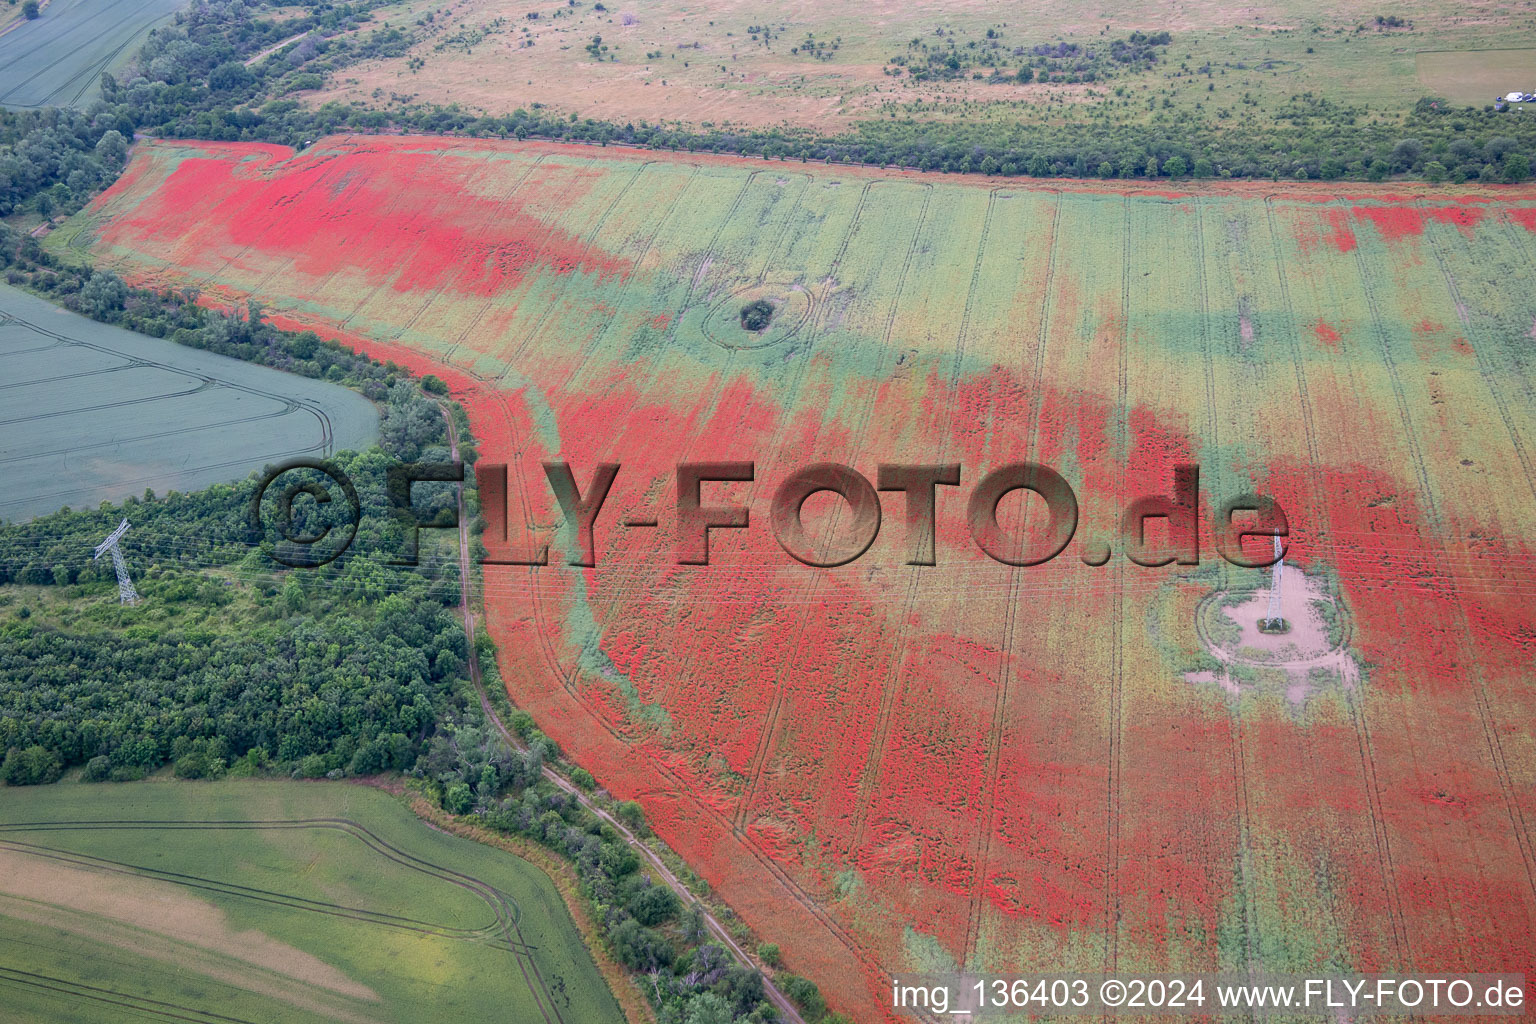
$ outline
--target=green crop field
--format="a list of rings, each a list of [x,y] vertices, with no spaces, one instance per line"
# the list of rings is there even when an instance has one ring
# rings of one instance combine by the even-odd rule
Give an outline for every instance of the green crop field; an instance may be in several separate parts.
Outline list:
[[[52,0],[35,21],[20,20],[0,37],[0,104],[13,107],[74,106],[86,105],[99,96],[100,74],[113,69],[134,52],[150,28],[183,6],[182,0]]]
[[[347,1022],[502,1021],[591,1024],[623,1020],[552,883],[538,869],[512,855],[428,828],[396,799],[378,790],[349,784],[231,781],[219,783],[86,784],[0,790],[0,1016],[6,1020]]]
[[[20,520],[68,506],[92,505],[104,499],[119,500],[148,488],[189,490],[240,477],[284,457],[321,456],[342,448],[364,448],[378,436],[378,415],[369,400],[338,385],[302,378],[90,321],[0,284],[0,461],[8,482],[0,497],[0,520]]]

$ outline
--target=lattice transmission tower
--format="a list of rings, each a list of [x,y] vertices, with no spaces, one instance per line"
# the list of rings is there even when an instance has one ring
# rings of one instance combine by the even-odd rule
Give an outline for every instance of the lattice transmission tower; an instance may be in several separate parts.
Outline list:
[[[1281,603],[1283,572],[1283,550],[1281,537],[1274,536],[1274,551],[1275,561],[1272,568],[1272,578],[1268,608],[1264,623],[1265,629],[1281,629],[1284,624]]]
[[[116,529],[100,544],[94,550],[93,560],[98,559],[105,553],[110,552],[117,577],[119,587],[120,603],[128,605],[136,605],[138,597],[129,575],[125,561],[118,545],[118,541],[129,530],[129,522],[125,517]]]

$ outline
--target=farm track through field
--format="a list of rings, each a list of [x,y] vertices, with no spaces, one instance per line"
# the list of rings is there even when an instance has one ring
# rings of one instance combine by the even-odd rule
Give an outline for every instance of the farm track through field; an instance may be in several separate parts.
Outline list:
[[[1344,698],[1356,740],[1373,839],[1397,962],[1405,964],[1405,922],[1403,915],[1381,800],[1376,761],[1366,713],[1364,694],[1346,690]],[[1282,301],[1287,317],[1292,360],[1309,455],[1308,472],[1314,507],[1329,511],[1328,489],[1322,475],[1323,463],[1313,413],[1313,402],[1308,393],[1306,367],[1298,333],[1298,322],[1291,298],[1281,236],[1275,221],[1272,196],[1265,199],[1265,209]],[[1326,526],[1326,535],[1337,560],[1338,544],[1330,518]]]
[[[962,969],[967,968],[979,942],[983,914],[985,909],[986,853],[989,849],[996,794],[1006,682],[1000,682],[995,700],[988,749],[988,770],[983,781],[987,788],[987,808],[973,841],[974,887],[967,916],[967,926],[959,962]],[[1029,455],[1034,452],[1042,411],[1039,404],[1052,311],[1052,296],[1056,281],[1058,239],[1061,211],[1061,192],[1055,192],[1049,233],[1048,252],[1038,314],[1038,324],[1032,369],[1028,371],[1031,384],[1032,407],[1024,451]],[[1016,567],[1008,572],[1008,589],[1001,648],[1003,680],[1011,671],[1011,642],[1014,625],[1014,609],[1018,602],[1019,573]],[[948,430],[945,435],[953,437],[953,430]],[[956,372],[958,376],[959,362],[957,357]]]
[[[673,692],[673,684],[679,678],[690,678],[690,670],[699,648],[691,646],[678,673],[668,675],[652,703],[666,706]],[[814,350],[816,331],[812,329],[806,351],[799,356],[784,394],[797,395]],[[785,223],[764,258],[762,267],[753,280],[755,284],[762,285],[789,230],[790,217],[784,217]],[[736,360],[736,351],[727,352],[725,365],[715,376],[715,383],[708,400],[704,405],[711,408],[717,402],[720,390],[729,376],[729,370]],[[791,416],[781,416],[768,449],[776,467],[783,446],[783,439],[790,425]],[[701,438],[706,417],[700,415],[700,429],[687,441],[686,454],[680,461],[691,461],[693,452]],[[614,611],[621,606],[629,593],[622,588],[614,588],[612,597],[606,610],[611,618]],[[802,181],[801,192],[796,195],[793,209],[798,210],[813,177],[803,174],[796,174]],[[750,486],[749,507],[755,502],[757,485],[767,474],[755,472],[755,479]]]
[[[438,298],[446,294],[446,290],[440,288],[429,291],[426,301],[422,303],[408,316],[403,324],[388,341],[394,344],[402,344],[406,334],[412,330],[420,319],[434,304]],[[515,196],[529,176],[542,166],[546,156],[542,154],[529,164],[503,197],[503,201],[508,200]],[[358,310],[354,309],[343,321],[349,323]],[[422,243],[418,242],[417,251]]]
[[[113,862],[96,860],[96,867],[165,880],[184,887],[202,889],[230,896],[278,904],[288,908],[352,918],[356,920],[428,934],[479,941],[493,933],[516,959],[531,994],[547,1024],[565,1024],[530,954],[536,948],[522,940],[517,904],[509,895],[475,877],[436,864],[395,847],[358,822],[345,818],[300,819],[179,821],[175,820],[96,820],[11,822],[0,824],[0,834],[22,832],[122,830],[176,831],[187,830],[244,830],[267,831],[322,829],[339,831],[359,841],[379,856],[400,866],[461,888],[483,900],[492,912],[493,922],[475,929],[459,929],[456,935],[449,927],[311,901],[297,897],[129,865],[111,866]],[[0,845],[28,846],[7,841]],[[43,855],[55,855],[60,851],[49,851]]]
[[[1008,720],[1007,702],[1012,686],[1015,634],[1017,626],[1016,610],[1030,589],[1023,582],[1022,567],[1010,566],[1007,572],[1005,612],[1000,644],[1001,660],[987,747],[987,767],[982,779],[986,790],[984,808],[971,844],[974,877],[961,960],[962,969],[968,968],[981,940],[982,919],[988,900],[986,891],[997,810],[997,791],[1000,780],[1002,743]],[[1032,366],[1020,371],[1030,383],[1031,405],[1023,450],[1026,458],[1034,459],[1039,444],[1044,417],[1042,400],[1047,350],[1050,346],[1050,332],[1054,311],[1053,295],[1058,283],[1057,278],[1062,192],[1052,189],[1054,198],[1047,257]],[[1118,651],[1118,640],[1112,642],[1114,651]],[[1120,316],[1124,317],[1123,298]]]
[[[764,869],[768,871],[800,906],[822,923],[853,956],[868,967],[874,966],[868,955],[836,920],[746,830],[744,820],[750,805],[750,795],[743,794],[734,817],[729,819],[706,801],[698,801],[696,806],[720,827],[736,837]],[[700,262],[700,270],[691,278],[687,296],[671,326],[674,333],[680,325],[685,311],[692,306],[692,296],[696,293],[725,227],[735,215],[753,180],[757,175],[755,171],[736,197],[728,213],[721,220]],[[828,281],[836,281],[836,273],[849,243],[859,226],[859,218],[873,183],[866,183],[837,254],[829,270]],[[672,783],[674,793],[683,794],[689,792],[688,785],[669,768],[658,765],[656,770]],[[716,402],[727,372],[716,373],[709,398],[702,404],[706,408]],[[804,367],[809,363],[817,335],[814,331],[806,352],[801,359],[796,381],[803,379]],[[747,777],[755,782],[760,776],[762,760],[755,759]],[[766,743],[772,732],[772,716],[764,726],[760,743]],[[604,726],[620,743],[628,743],[627,739],[604,721]],[[776,434],[780,439],[788,426],[788,418],[784,417]],[[921,229],[920,221],[908,250],[909,257]],[[736,351],[727,354],[727,368],[734,362]],[[806,616],[814,607],[814,602],[806,601]],[[547,630],[541,630],[541,636],[548,647]],[[783,444],[775,447],[774,456],[776,461]],[[890,316],[894,318],[900,288]],[[567,683],[569,689],[575,686],[573,676]],[[803,616],[799,628],[803,631],[806,620]],[[822,322],[832,313],[824,310]]]
[[[701,256],[700,270],[694,275],[668,326],[667,340],[674,340],[678,326],[692,303],[692,297],[697,288],[701,274],[708,267],[712,253],[725,226],[736,212],[759,172],[754,172],[747,177],[726,214],[717,224],[715,231]],[[566,669],[553,645],[551,628],[543,602],[548,593],[535,581],[533,607],[538,625],[538,633],[546,664],[572,695],[577,693],[576,668]],[[500,388],[492,391],[503,408],[510,430],[513,423],[513,417]],[[525,523],[533,523],[534,519],[526,503],[526,488],[519,488],[525,507]],[[522,442],[512,436],[513,449],[521,454],[525,449]],[[627,741],[605,722],[605,728],[623,743]],[[717,377],[712,394],[718,391],[719,382]]]
[[[773,693],[769,708],[760,730],[757,744],[745,774],[746,783],[731,819],[731,829],[745,842],[757,847],[748,830],[748,823],[761,779],[775,742],[777,721],[785,699],[786,676],[794,672],[798,655],[791,657],[775,676]],[[805,631],[818,605],[816,598],[823,576],[813,577],[794,629],[793,646],[796,652],[802,650]],[[802,368],[810,362],[816,346],[828,329],[833,312],[829,302],[824,302],[818,330],[811,331],[810,342],[801,361]],[[784,445],[782,441],[790,416],[782,418],[770,456],[775,471],[783,460]],[[900,280],[905,279],[906,267],[905,263],[892,302],[886,337],[889,342],[889,321],[893,323],[901,292]],[[861,225],[856,216],[850,223],[843,247]],[[919,213],[909,253],[922,229],[923,216]],[[834,267],[829,273],[828,298],[836,287]],[[840,505],[832,516],[829,533],[835,532]],[[856,428],[850,435],[854,440],[862,437],[862,430]],[[771,472],[757,474],[760,480],[770,478]],[[797,386],[804,377],[796,375]],[[861,195],[860,210],[865,196]]]
[[[36,103],[12,103],[10,97],[37,79],[62,65],[75,61],[79,52],[101,39],[118,32],[124,26],[141,19],[140,4],[137,0],[113,0],[104,10],[96,12],[90,20],[82,20],[66,29],[57,39],[62,40],[73,36],[83,30],[101,28],[85,39],[72,42],[58,59],[18,81],[9,82],[4,93],[0,93],[0,104],[35,109],[58,105],[58,97],[78,81],[78,86],[62,105],[71,106],[78,103],[87,90],[97,83],[100,72],[105,71],[129,44],[139,37],[136,31],[103,57],[80,69],[45,95]],[[0,66],[0,79],[30,55],[30,51]],[[127,14],[102,28],[101,19],[114,10],[127,10]]]
[[[795,902],[821,922],[854,958],[870,970],[879,969],[870,956],[825,909],[802,888],[777,861],[745,836],[737,836],[743,845]],[[573,695],[577,695],[574,673],[566,671],[552,647],[550,628],[544,607],[549,592],[538,581],[538,568],[530,567],[529,571],[532,605],[538,627],[540,649],[547,666],[565,689]],[[515,432],[515,420],[503,391],[491,388],[489,392],[501,411],[514,451],[523,451],[523,444]],[[728,213],[720,222],[700,265],[707,266],[708,255],[718,243],[719,235],[746,193],[750,180],[736,196]],[[671,769],[657,762],[653,766],[658,775],[667,780],[676,794],[687,794],[690,788]],[[696,800],[694,806],[728,833],[736,832],[731,822],[706,802]],[[592,720],[618,742],[627,746],[629,741],[602,716],[589,711]],[[869,189],[867,183],[840,250],[839,261],[852,235]],[[689,308],[691,297],[698,287],[697,273],[688,287],[688,297],[680,305],[678,317]],[[526,523],[535,521],[527,504],[526,489],[518,488]]]
[[[778,739],[778,725],[787,697],[788,677],[797,666],[797,658],[792,656],[776,674],[773,700],[760,736],[760,742],[746,774],[749,781],[733,820],[733,828],[744,837],[764,771]],[[925,227],[932,196],[932,186],[924,186],[921,206],[913,220],[913,237],[907,248],[897,280],[877,357],[875,379],[879,379],[887,354],[892,350],[892,336],[913,258]],[[806,627],[819,610],[818,594],[826,578],[823,573],[811,577],[808,596],[794,633],[794,650],[801,651]],[[866,435],[867,424],[876,402],[876,393],[872,388],[863,401],[858,422],[848,436],[857,445]],[[827,534],[834,535],[844,507],[838,503],[831,516]]]
[[[647,237],[646,242],[634,259],[635,266],[640,267],[653,250],[656,241],[680,205],[687,192],[697,178],[699,167],[693,166],[688,177],[676,191],[664,214],[657,220],[655,228]],[[584,348],[581,357],[575,365],[570,376],[573,381],[580,381],[592,357],[602,350],[603,344],[620,315],[621,303],[616,301],[611,312],[594,335],[591,343]],[[628,296],[639,274],[632,273],[625,280],[618,299]]]
[[[575,270],[562,276],[561,286],[553,299],[546,303],[535,322],[523,335],[510,354],[503,357],[507,367],[493,380],[496,386],[501,386],[516,361],[541,334],[550,317],[563,303],[574,279],[580,276]],[[582,240],[581,247],[582,252],[591,251],[596,238],[617,204],[625,198],[647,168],[653,165],[655,161],[637,163],[635,172],[622,188],[617,191]],[[450,360],[468,332],[466,328],[466,333],[449,353],[444,357]]]
[[[1119,936],[1122,917],[1120,882],[1120,843],[1123,736],[1122,718],[1125,650],[1124,621],[1126,617],[1123,560],[1114,560],[1114,588],[1117,595],[1115,613],[1111,616],[1110,681],[1109,706],[1110,711],[1106,816],[1106,893],[1105,897],[1106,943],[1105,971],[1111,973],[1119,969]],[[1129,199],[1124,198],[1123,203],[1122,275],[1119,311],[1119,347],[1115,434],[1120,438],[1123,452],[1129,453],[1132,433],[1129,420],[1128,391],[1130,272],[1132,257]],[[1115,508],[1125,508],[1128,489],[1126,462],[1122,457],[1118,466]]]
[[[209,429],[209,425],[197,425],[189,427],[155,432],[146,434],[114,438],[110,440],[91,444],[73,444],[65,448],[31,451],[19,456],[0,457],[0,464],[22,461],[26,459],[114,448],[127,444],[173,437],[185,434],[202,432]],[[224,427],[284,417],[299,407],[296,402],[281,410],[248,417],[222,421],[214,426]],[[315,451],[315,446],[282,452],[273,455],[295,455]]]
[[[908,580],[898,622],[902,624],[891,647],[887,668],[880,686],[880,699],[872,732],[868,758],[861,773],[845,857],[854,863],[864,844],[869,809],[876,782],[882,771],[897,691],[902,687],[898,675],[906,660],[908,636],[906,626],[916,604],[921,568],[909,565],[905,570]],[[989,193],[965,302],[956,333],[956,349],[948,379],[951,392],[957,388],[969,341],[974,303],[999,189],[993,189]],[[951,455],[955,409],[951,406],[945,410],[946,425],[942,435],[945,447],[939,462],[945,464]]]
[[[1532,895],[1536,897],[1536,856],[1531,835],[1515,792],[1515,787],[1500,736],[1500,728],[1482,668],[1474,663],[1471,670],[1476,682],[1476,702],[1487,748],[1501,788],[1505,807],[1524,865],[1526,881]],[[1497,375],[1487,364],[1484,345],[1472,344],[1480,378],[1496,404],[1509,439],[1522,467],[1527,487],[1536,501],[1536,479],[1533,475],[1529,456],[1513,421]],[[1427,243],[1432,252],[1463,328],[1471,339],[1479,336],[1441,249],[1432,237]],[[1474,651],[1478,644],[1453,572],[1446,576],[1455,593],[1455,603],[1468,648]],[[1524,380],[1518,370],[1512,376]]]
[[[7,314],[6,323],[20,325],[37,334],[54,339],[56,345],[68,345],[87,349],[118,358],[131,359],[130,367],[152,367],[167,373],[189,377],[202,382],[199,386],[188,391],[135,401],[150,401],[196,392],[212,386],[228,388],[304,409],[316,418],[321,428],[321,440],[317,447],[325,454],[329,455],[333,441],[333,430],[330,418],[323,408],[278,394],[196,373],[165,363],[137,356],[130,356],[105,346],[57,333],[25,319]],[[69,410],[67,414],[71,414],[132,403],[126,402]],[[21,417],[0,423],[23,422],[34,417]]]
[[[0,965],[0,984],[9,984],[52,993],[74,999],[128,1011],[160,1021],[183,1021],[192,1024],[266,1024],[241,1018],[218,1014],[186,1005],[137,997],[82,983]]]
[[[300,897],[275,891],[258,889],[195,875],[167,871],[120,861],[77,853],[65,849],[9,840],[0,840],[0,848],[93,870],[167,882],[184,887],[220,895],[276,905],[289,909],[317,913],[425,934],[470,941],[493,938],[499,924],[494,920],[477,928],[461,928]],[[0,825],[0,833],[13,830]],[[530,950],[537,947],[520,946]]]
[[[459,366],[464,364],[454,363],[454,356],[472,331],[478,328],[500,295],[493,289],[488,289],[483,301],[467,319],[465,326],[453,340],[447,350],[438,357],[444,364]],[[552,217],[547,220],[535,243],[530,247],[527,259],[529,265],[538,266],[551,250],[551,241],[561,233],[562,227],[558,219]],[[566,190],[559,193],[559,200],[577,188],[575,182],[566,182],[564,186]],[[526,174],[508,198],[515,194],[527,178]],[[493,387],[501,382],[503,374],[492,380]],[[528,287],[531,291],[532,286],[530,273]],[[560,203],[563,207],[569,204]],[[576,273],[572,270],[570,276]]]
[[[1257,895],[1254,881],[1246,732],[1240,701],[1228,701],[1228,723],[1233,774],[1235,823],[1239,839],[1237,864],[1244,949],[1244,967],[1250,970],[1258,966],[1257,949],[1259,945]],[[1220,419],[1217,405],[1204,221],[1205,201],[1198,197],[1193,204],[1196,216],[1195,236],[1197,243],[1196,262],[1201,313],[1200,353],[1206,403],[1205,444],[1218,458],[1201,458],[1202,472],[1208,472],[1211,479],[1202,479],[1202,485],[1213,494],[1228,494],[1221,476],[1225,462],[1220,457]],[[1219,564],[1221,589],[1225,590],[1231,585],[1229,567],[1223,560]]]
[[[1435,522],[1443,523],[1441,500],[1432,486],[1423,457],[1416,424],[1410,413],[1396,361],[1392,356],[1378,301],[1360,250],[1356,247],[1356,262],[1369,306],[1374,331],[1381,345],[1384,364],[1396,398],[1403,435],[1407,441],[1427,511]],[[1507,814],[1514,829],[1522,858],[1526,883],[1532,894],[1536,896],[1536,876],[1527,847],[1530,838],[1519,825],[1519,813],[1498,736],[1498,729],[1482,666],[1470,657],[1467,670],[1473,679],[1475,702],[1486,751],[1494,770]],[[1467,650],[1476,652],[1478,645],[1454,569],[1433,571],[1447,589]],[[1412,945],[1404,928],[1409,962],[1412,962]]]
[[[355,305],[352,311],[339,322],[342,329],[349,329],[353,318],[362,310],[368,308],[374,298],[392,283],[388,274],[382,274],[378,283],[359,301]],[[385,217],[393,217],[398,204],[410,202],[410,191],[402,188],[392,199],[385,213]],[[419,251],[427,236],[427,232],[421,231],[416,242],[402,258],[406,261],[412,259]],[[263,281],[259,288],[264,288],[267,284],[283,267],[279,265]],[[442,159],[442,154],[437,154],[428,169],[435,167]],[[335,275],[324,283],[329,284]]]

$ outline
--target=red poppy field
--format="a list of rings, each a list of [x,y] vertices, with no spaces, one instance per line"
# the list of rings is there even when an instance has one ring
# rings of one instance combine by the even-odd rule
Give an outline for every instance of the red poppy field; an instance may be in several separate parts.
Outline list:
[[[886,976],[900,970],[1536,971],[1536,618],[1530,611],[1536,439],[1536,194],[1512,189],[1457,193],[1234,188],[1165,193],[1040,187],[811,165],[528,144],[378,137],[324,139],[307,150],[197,142],[141,142],[127,174],[50,244],[77,244],[134,282],[201,287],[206,300],[258,296],[281,325],[302,325],[443,378],[468,407],[484,460],[511,466],[509,542],[485,533],[493,557],[533,537],[553,544],[548,567],[486,566],[484,600],[511,698],[617,797],[640,800],[655,828],[788,963],[858,1021],[883,1019]],[[874,481],[879,463],[960,463],[961,486],[938,488],[936,566],[909,566],[903,495],[884,493],[884,526],[865,555],[836,569],[805,567],[779,548],[767,521],[775,487],[817,461],[846,463]],[[989,559],[970,537],[965,501],[987,471],[1027,458],[1057,469],[1080,501],[1078,537],[1051,563],[1020,568]],[[1211,524],[1221,501],[1252,490],[1278,498],[1292,525],[1282,596],[1288,635],[1258,633],[1271,574],[1218,559]],[[1169,493],[1178,463],[1200,465],[1201,564],[1145,568],[1124,558],[1117,522],[1134,498]],[[754,481],[705,484],[705,505],[748,505],[750,526],[710,533],[710,566],[676,564],[675,464],[754,460]],[[566,565],[576,549],[539,464],[564,458],[584,486],[601,461],[622,464],[598,523],[595,568]],[[829,551],[849,537],[839,501],[823,493],[805,503],[810,534]],[[1030,530],[1043,518],[1016,493],[998,508],[1005,534]],[[747,331],[739,311],[761,298],[774,310],[767,328]]]

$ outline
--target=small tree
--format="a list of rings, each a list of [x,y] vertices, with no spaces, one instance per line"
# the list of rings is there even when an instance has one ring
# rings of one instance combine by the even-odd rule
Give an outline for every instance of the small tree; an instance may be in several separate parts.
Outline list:
[[[111,167],[119,167],[124,162],[127,152],[127,143],[123,135],[116,129],[111,129],[103,133],[95,148],[96,155]]]
[[[1530,166],[1529,159],[1524,153],[1513,153],[1505,157],[1503,165],[1503,173],[1504,181],[1508,183],[1519,183],[1530,176]]]
[[[85,312],[98,319],[104,319],[115,310],[122,308],[127,297],[127,288],[122,280],[110,272],[96,271],[80,292],[80,301]]]
[[[1187,164],[1181,156],[1175,155],[1168,160],[1164,166],[1164,170],[1167,175],[1171,177],[1180,177],[1187,173]]]
[[[777,944],[767,943],[758,946],[758,955],[763,962],[773,967],[779,967],[782,963],[781,949]]]
[[[758,299],[744,305],[740,312],[740,321],[743,328],[748,331],[755,332],[760,332],[768,326],[774,313],[774,306],[765,299]]]
[[[627,910],[643,925],[653,926],[669,920],[676,916],[679,909],[679,901],[671,889],[663,885],[653,885],[642,890],[629,901]]]
[[[24,0],[22,7],[22,11],[25,18],[29,20],[37,19],[40,15],[40,10],[38,0]]]
[[[445,810],[452,814],[458,815],[467,814],[473,805],[473,795],[470,788],[467,784],[460,782],[451,785],[447,788],[443,802]]]
[[[1448,175],[1446,167],[1438,161],[1430,161],[1424,165],[1423,171],[1426,179],[1432,183],[1438,184],[1444,182]]]

